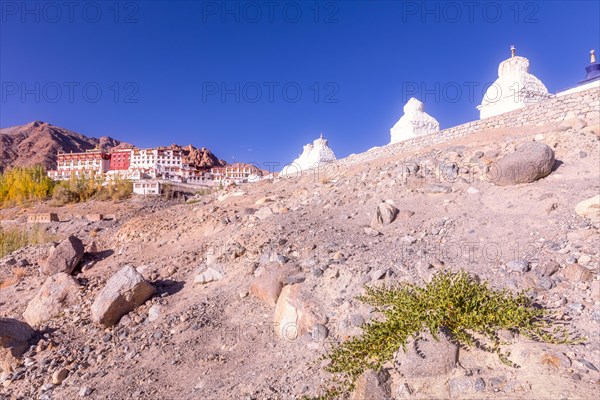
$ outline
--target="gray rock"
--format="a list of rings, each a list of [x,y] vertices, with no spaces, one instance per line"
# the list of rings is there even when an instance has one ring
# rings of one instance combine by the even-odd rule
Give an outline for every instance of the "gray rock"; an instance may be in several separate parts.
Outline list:
[[[401,348],[397,353],[395,363],[396,370],[407,378],[418,377],[429,377],[441,375],[449,373],[456,366],[458,355],[458,346],[451,342],[445,334],[441,332],[437,334],[439,340],[434,339],[431,334],[427,332],[417,339],[413,339],[407,343],[405,353]]]
[[[509,261],[506,265],[507,268],[513,271],[520,272],[526,272],[530,270],[530,265],[528,261],[526,260],[511,260],[513,261]]]
[[[474,387],[475,391],[480,392],[484,391],[486,387],[486,384],[483,378],[477,378],[474,383]]]
[[[122,316],[130,312],[150,298],[156,291],[153,285],[146,281],[139,272],[130,266],[125,266],[108,280],[104,288],[100,291],[91,307],[91,314],[92,320],[106,326],[111,326],[117,323]]]
[[[81,240],[74,236],[71,236],[51,249],[48,258],[40,263],[42,272],[48,276],[63,272],[70,275],[83,258],[84,252],[84,246]]]
[[[376,229],[378,227],[387,225],[393,222],[398,214],[399,210],[397,208],[390,204],[383,202],[378,205],[375,214],[371,223],[371,227]]]
[[[320,343],[325,341],[329,334],[328,328],[325,326],[321,324],[316,324],[311,327],[310,335],[311,334],[312,341]]]
[[[560,269],[560,265],[555,261],[553,259],[542,264],[537,270],[538,274],[543,277],[546,277],[551,276],[555,273]]]
[[[356,383],[355,388],[350,397],[350,400],[389,400],[391,396],[391,378],[389,373],[384,370],[378,373],[371,370],[367,370],[359,377]]]
[[[448,383],[451,398],[462,398],[473,389],[473,384],[470,378],[466,377],[459,377],[450,379]]]
[[[350,317],[350,324],[355,327],[361,327],[364,323],[365,321],[362,315],[358,314],[352,314]]]
[[[533,182],[550,174],[555,162],[555,157],[553,149],[549,146],[543,143],[537,142],[527,142],[522,145],[513,153],[507,155],[491,166],[488,176],[493,183],[497,185],[502,186]]]

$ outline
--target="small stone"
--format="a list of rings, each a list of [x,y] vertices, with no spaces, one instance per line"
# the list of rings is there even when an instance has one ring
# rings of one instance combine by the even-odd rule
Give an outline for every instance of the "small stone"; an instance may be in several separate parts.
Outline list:
[[[582,151],[579,152],[579,157],[583,159],[584,158],[586,158],[588,154],[586,152]]]
[[[209,267],[203,272],[199,274],[194,277],[194,283],[199,284],[204,284],[212,282],[217,281],[223,278],[224,276],[223,272],[213,267]]]
[[[483,378],[477,378],[474,383],[474,389],[479,392],[481,392],[485,390],[486,386],[486,384]]]
[[[319,343],[323,342],[328,336],[329,334],[327,327],[321,324],[316,324],[312,326],[311,331],[310,333],[313,341]]]
[[[583,255],[579,257],[577,261],[578,261],[578,264],[583,265],[587,265],[591,261],[591,257],[588,255]]]
[[[579,303],[571,303],[573,304],[569,304],[568,306],[570,309],[579,313],[582,313],[584,309],[585,308],[583,304]]]
[[[541,265],[537,270],[539,274],[543,277],[546,277],[551,276],[555,273],[560,269],[560,266],[556,261],[550,260]]]
[[[79,397],[86,397],[90,395],[92,393],[92,389],[84,386],[85,387],[81,387],[78,393]]]
[[[564,276],[568,280],[572,282],[590,282],[593,278],[593,273],[585,267],[577,264],[568,264],[562,272]]]
[[[350,324],[355,327],[361,327],[364,323],[365,322],[363,316],[359,314],[352,314],[350,318]]]
[[[465,377],[459,377],[457,378],[453,378],[449,380],[448,384],[450,392],[452,398],[463,398],[465,394],[469,392],[472,386],[472,383],[470,379]]]
[[[526,272],[530,270],[530,265],[528,261],[526,260],[512,260],[507,263],[505,266],[511,270],[518,272]]]
[[[69,374],[69,370],[65,368],[61,368],[53,373],[52,378],[52,384],[56,385],[60,385],[67,377]]]
[[[160,305],[156,304],[155,303],[148,311],[148,319],[151,323],[152,322],[158,319],[160,315],[161,307]]]

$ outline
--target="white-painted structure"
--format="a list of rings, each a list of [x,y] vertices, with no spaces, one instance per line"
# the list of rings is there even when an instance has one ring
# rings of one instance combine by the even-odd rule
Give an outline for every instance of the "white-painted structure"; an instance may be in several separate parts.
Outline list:
[[[552,96],[548,91],[545,85],[536,77],[529,73],[529,61],[526,57],[515,56],[514,45],[511,49],[512,53],[512,57],[499,63],[498,72],[498,77],[491,86],[487,89],[481,104],[477,108],[480,112],[480,119],[486,118],[515,110],[529,104],[538,102],[546,99]]]
[[[161,195],[161,183],[157,181],[151,180],[141,180],[133,182],[133,193],[140,195]]]
[[[392,128],[390,129],[391,143],[395,143],[412,138],[437,132],[440,130],[439,122],[428,114],[424,112],[424,106],[422,102],[413,97],[405,104],[403,108],[404,114]]]
[[[312,144],[307,144],[303,147],[303,151],[301,155],[291,163],[285,166],[281,172],[280,176],[300,174],[303,171],[313,168],[317,168],[321,165],[336,161],[336,156],[328,144],[328,140],[324,139],[322,133],[318,139],[314,140]]]

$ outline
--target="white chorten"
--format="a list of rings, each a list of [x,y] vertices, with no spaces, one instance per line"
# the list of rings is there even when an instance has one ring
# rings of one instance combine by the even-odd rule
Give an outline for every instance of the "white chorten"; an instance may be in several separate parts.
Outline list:
[[[440,131],[440,126],[437,120],[424,112],[424,106],[422,102],[413,97],[407,102],[403,108],[404,114],[394,126],[390,129],[391,141],[390,143],[395,143],[416,137]]]
[[[543,83],[536,77],[529,73],[529,59],[515,55],[515,47],[511,46],[511,58],[505,60],[499,64],[498,73],[498,79],[487,89],[481,104],[477,108],[480,112],[480,119],[497,115],[517,109],[529,104],[541,101],[551,96]]]
[[[306,144],[301,155],[291,163],[285,166],[279,175],[292,175],[308,169],[315,168],[322,164],[325,164],[336,160],[334,153],[328,145],[328,141],[324,139],[322,133],[320,137],[314,140],[312,144]]]

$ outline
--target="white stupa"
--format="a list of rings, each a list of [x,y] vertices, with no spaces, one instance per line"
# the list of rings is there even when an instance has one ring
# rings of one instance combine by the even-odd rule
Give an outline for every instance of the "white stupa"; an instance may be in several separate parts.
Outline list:
[[[413,97],[407,102],[403,108],[404,114],[394,126],[390,129],[391,141],[390,143],[395,143],[419,136],[425,135],[440,131],[440,126],[437,120],[424,112],[424,106],[422,102]]]
[[[302,171],[317,167],[323,164],[329,163],[336,160],[336,157],[331,149],[328,145],[328,141],[324,139],[322,133],[320,137],[314,140],[312,144],[306,144],[301,155],[291,163],[285,166],[279,175],[291,175],[299,173]]]
[[[487,89],[481,104],[477,108],[480,112],[480,119],[497,115],[517,109],[529,104],[541,101],[551,96],[543,83],[536,77],[529,73],[529,59],[515,55],[515,47],[511,46],[511,58],[505,60],[499,64],[498,73],[498,79]]]

